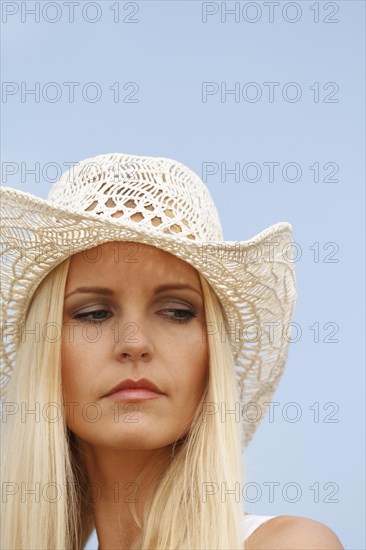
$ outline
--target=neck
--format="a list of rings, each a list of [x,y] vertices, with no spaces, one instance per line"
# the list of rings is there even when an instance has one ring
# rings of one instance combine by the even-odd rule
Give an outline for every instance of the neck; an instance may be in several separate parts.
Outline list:
[[[141,530],[132,516],[131,509],[136,509],[138,517],[142,516],[144,506],[153,493],[155,485],[169,464],[172,456],[172,450],[171,446],[155,450],[116,450],[96,447],[79,439],[79,445],[88,477],[93,509],[94,521],[99,542],[99,550],[129,549]]]

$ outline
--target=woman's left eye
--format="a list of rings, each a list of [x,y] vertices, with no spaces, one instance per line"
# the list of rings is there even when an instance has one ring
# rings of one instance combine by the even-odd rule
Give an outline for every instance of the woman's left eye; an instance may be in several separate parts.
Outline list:
[[[111,314],[108,310],[102,309],[98,310],[96,310],[78,313],[74,315],[74,319],[77,319],[82,321],[91,322],[99,322],[103,321],[107,319],[111,316]]]
[[[187,323],[193,318],[197,316],[197,312],[193,310],[182,309],[178,309],[174,308],[176,309],[167,309],[161,310],[162,314],[170,319],[174,322],[181,323]]]

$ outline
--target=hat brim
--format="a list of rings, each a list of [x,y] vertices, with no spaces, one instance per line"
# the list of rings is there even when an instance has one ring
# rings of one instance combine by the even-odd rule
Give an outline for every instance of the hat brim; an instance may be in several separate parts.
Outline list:
[[[296,286],[294,265],[289,253],[292,241],[292,227],[287,221],[274,224],[248,240],[211,242],[182,239],[177,235],[146,231],[135,222],[120,224],[117,219],[104,217],[89,212],[81,213],[56,206],[49,201],[12,188],[1,188],[2,284],[2,318],[4,326],[18,327],[24,319],[33,294],[43,279],[60,263],[73,254],[93,248],[110,241],[127,241],[151,245],[170,253],[192,265],[203,275],[215,291],[224,309],[227,324],[226,328],[216,327],[224,338],[228,337],[232,346],[241,403],[245,406],[252,402],[261,409],[251,422],[247,417],[244,427],[243,446],[247,445],[263,417],[283,372],[287,357],[289,337],[284,338],[282,329],[292,321],[296,299]],[[14,359],[18,336],[10,332],[6,340],[1,343],[2,368],[0,378],[0,395],[3,400],[8,381],[14,367]],[[279,326],[277,338],[272,329]]]

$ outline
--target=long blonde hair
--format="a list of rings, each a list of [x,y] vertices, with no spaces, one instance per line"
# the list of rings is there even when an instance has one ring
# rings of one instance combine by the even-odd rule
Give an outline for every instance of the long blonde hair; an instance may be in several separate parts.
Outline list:
[[[67,427],[62,407],[61,360],[61,338],[57,336],[58,327],[62,326],[63,299],[69,265],[69,258],[52,271],[42,282],[34,294],[21,335],[16,357],[16,367],[9,385],[3,412],[2,505],[2,548],[9,550],[82,550],[94,527],[92,505],[88,496],[88,480],[79,453],[76,439]],[[142,518],[138,518],[133,511],[136,523],[141,527],[141,532],[131,549],[243,549],[243,511],[240,496],[243,486],[241,452],[241,426],[235,414],[222,415],[222,405],[231,412],[239,402],[232,354],[229,342],[220,330],[205,331],[209,348],[209,374],[207,386],[195,414],[188,434],[176,447],[174,454],[152,497],[145,505]],[[205,305],[206,321],[216,327],[224,327],[224,315],[216,295],[204,278],[200,276]]]

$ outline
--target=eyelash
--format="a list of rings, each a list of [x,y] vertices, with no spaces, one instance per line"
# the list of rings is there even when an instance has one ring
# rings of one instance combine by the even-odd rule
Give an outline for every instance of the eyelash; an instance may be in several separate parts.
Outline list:
[[[197,316],[197,312],[191,309],[167,308],[167,309],[159,311],[172,312],[182,312],[188,315],[187,317],[181,318],[176,318],[164,315],[163,316],[168,318],[173,322],[180,324],[185,324],[189,322],[189,321]],[[74,319],[80,320],[81,322],[98,323],[108,320],[111,316],[101,319],[94,319],[90,318],[91,315],[98,314],[104,312],[111,313],[105,309],[100,309],[92,311],[79,313],[74,315]]]
[[[188,323],[189,321],[197,316],[197,312],[191,309],[187,310],[185,309],[173,308],[169,308],[171,309],[166,309],[161,311],[172,312],[182,312],[188,315],[184,318],[179,318],[167,317],[171,320],[176,323],[181,324]]]

